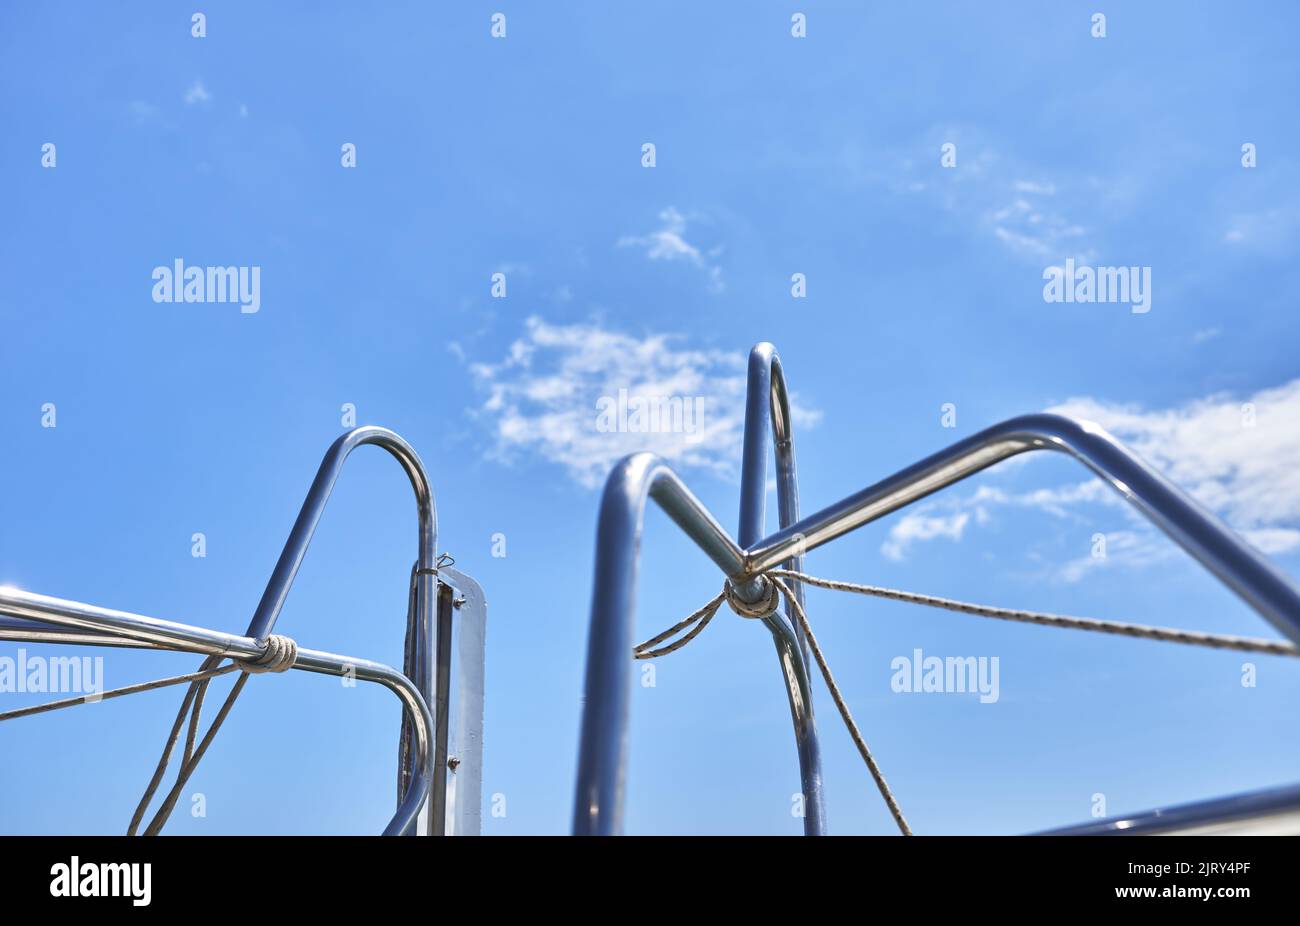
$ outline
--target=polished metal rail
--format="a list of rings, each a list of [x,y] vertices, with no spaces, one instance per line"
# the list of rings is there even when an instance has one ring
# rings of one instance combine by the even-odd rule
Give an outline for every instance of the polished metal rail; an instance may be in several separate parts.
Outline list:
[[[768,436],[775,455],[779,525],[783,528],[799,519],[798,485],[790,404],[780,359],[774,346],[765,342],[754,346],[749,355],[742,461],[738,542],[743,547],[759,542],[765,531]],[[819,740],[814,717],[811,686],[808,682],[808,652],[802,629],[780,610],[762,619],[773,638],[786,687],[800,764],[801,792],[804,796],[804,835],[825,835],[824,802]],[[764,594],[761,583],[751,581],[736,588],[741,597],[756,601]],[[787,569],[803,571],[802,553],[796,550],[787,562]],[[795,579],[788,583],[801,608],[804,604],[803,585]]]
[[[414,449],[396,433],[383,428],[368,426],[352,429],[338,438],[326,453],[244,637],[6,588],[0,589],[0,640],[130,647],[255,656],[265,648],[346,459],[355,448],[368,444],[383,448],[400,462],[414,490],[418,517],[418,554],[412,573],[404,654],[404,675],[380,664],[301,649],[295,667],[311,671],[355,671],[359,677],[389,686],[406,704],[399,747],[398,801],[401,833],[478,833],[481,780],[484,642],[486,607],[481,590],[469,577],[449,569],[450,584],[440,577],[436,551],[437,517],[431,486],[424,467]],[[455,631],[450,617],[454,590],[461,591],[453,606],[463,609]],[[433,784],[437,783],[423,815],[418,814]],[[449,757],[449,745],[460,753]]]
[[[607,480],[600,508],[573,823],[574,834],[614,834],[621,832],[627,755],[629,692],[635,617],[635,590],[639,544],[646,499],[652,499],[711,558],[746,599],[758,599],[766,570],[799,560],[802,554],[1010,457],[1032,450],[1056,450],[1077,458],[1293,642],[1300,643],[1300,592],[1292,581],[1206,510],[1094,423],[1050,414],[1025,415],[986,429],[808,517],[798,519],[796,481],[787,396],[779,362],[771,345],[759,344],[751,354],[743,459],[740,543],[731,540],[709,512],[665,463],[650,453],[633,454],[617,464]],[[770,409],[776,444],[782,527],[760,541],[765,486],[764,405]],[[793,660],[783,648],[778,627],[790,628],[784,617],[768,624],[777,639],[798,731],[800,714],[795,702],[807,685],[807,662],[799,646]],[[801,773],[807,790],[808,770],[801,742]],[[811,701],[805,705],[811,723]]]
[[[589,633],[573,828],[574,835],[611,835],[620,833],[622,827],[635,610],[635,591],[640,541],[647,498],[652,498],[726,575],[738,575],[744,566],[741,550],[711,514],[662,460],[652,453],[636,453],[621,460],[608,477],[602,497],[597,530],[595,572]]]
[[[103,645],[150,647],[202,654],[246,658],[258,657],[267,645],[251,636],[241,636],[98,606],[41,595],[0,586],[0,615],[93,633]],[[434,721],[426,702],[412,682],[404,674],[391,667],[375,662],[299,647],[293,669],[339,676],[346,675],[388,687],[402,702],[417,743],[415,767],[411,785],[404,794],[395,815],[384,830],[384,835],[400,835],[414,824],[429,795],[433,778],[434,748]],[[45,642],[54,642],[33,634],[17,635],[11,622],[5,638]]]
[[[1070,836],[1123,835],[1292,835],[1300,831],[1300,785],[1290,785],[1112,818],[1095,820],[1090,823],[1045,831],[1033,835]]]
[[[1011,419],[974,435],[781,530],[745,551],[741,576],[750,577],[777,566],[797,550],[811,550],[1007,458],[1027,451],[1050,450],[1067,453],[1082,462],[1288,638],[1300,644],[1300,591],[1291,580],[1220,521],[1120,443],[1096,423],[1051,414],[1034,414]]]
[[[418,518],[418,549],[404,655],[404,669],[428,704],[434,702],[435,617],[437,557],[436,549],[437,519],[433,495],[427,473],[415,450],[397,434],[382,427],[364,426],[351,429],[336,440],[325,455],[248,628],[247,635],[263,642],[273,630],[345,462],[355,448],[368,444],[380,447],[397,459],[411,483],[415,495]],[[417,759],[410,753],[411,721],[404,717],[399,744],[398,795],[407,792]],[[435,793],[434,802],[444,799]]]

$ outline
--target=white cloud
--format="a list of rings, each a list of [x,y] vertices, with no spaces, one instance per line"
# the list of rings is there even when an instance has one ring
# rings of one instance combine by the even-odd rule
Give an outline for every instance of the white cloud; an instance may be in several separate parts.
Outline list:
[[[717,256],[718,250],[710,251],[707,255],[698,247],[685,239],[688,218],[671,206],[658,213],[662,227],[645,235],[637,236],[624,236],[616,243],[620,247],[635,247],[643,250],[649,260],[685,261],[704,271],[708,277],[710,289],[715,292],[724,289],[721,268],[708,259]]]
[[[933,161],[918,162],[911,154],[900,158],[886,181],[898,192],[921,195],[949,213],[957,224],[967,226],[972,233],[989,235],[1014,256],[1029,261],[1062,261],[1068,257],[1091,260],[1095,253],[1089,231],[1073,217],[1077,214],[1094,212],[1097,198],[1084,178],[1064,174],[1047,180],[1038,166],[1017,160],[998,142],[969,127],[951,125],[932,128],[924,145],[933,152]],[[956,145],[956,164],[936,170],[943,144]]]
[[[1201,502],[1222,515],[1239,531],[1300,526],[1300,412],[1300,378],[1276,388],[1262,390],[1242,401],[1220,393],[1172,410],[1145,411],[1137,406],[1108,404],[1087,398],[1072,399],[1051,410],[1097,421]]]
[[[1268,554],[1286,553],[1300,546],[1300,530],[1289,528],[1263,528],[1251,530],[1245,530],[1241,532],[1248,541],[1262,552]]]
[[[1174,552],[1168,544],[1162,543],[1149,531],[1118,530],[1105,532],[1105,557],[1097,557],[1090,554],[1069,561],[1057,570],[1056,576],[1067,583],[1077,582],[1093,571],[1109,566],[1121,565],[1127,568],[1140,568],[1168,560]]]
[[[1054,199],[1057,191],[1054,184],[1017,179],[1009,185],[1014,197],[1010,201],[988,210],[985,220],[995,237],[1008,249],[1020,256],[1037,259],[1070,256],[1085,256],[1089,253],[1080,241],[1086,233],[1083,227],[1067,219]]]
[[[1243,400],[1219,393],[1172,409],[1151,410],[1089,398],[1071,399],[1049,410],[1097,422],[1217,515],[1263,552],[1272,555],[1300,550],[1300,407],[1299,378],[1276,388],[1261,390]],[[914,543],[943,536],[959,541],[965,524],[952,528],[958,515],[973,512],[977,524],[991,520],[991,512],[1001,507],[1033,508],[1063,519],[1095,515],[1098,505],[1122,511],[1126,529],[1105,531],[1108,554],[1105,559],[1081,558],[1067,562],[1057,570],[1057,577],[1072,582],[1103,566],[1143,567],[1167,559],[1174,547],[1100,480],[1090,480],[1016,492],[985,484],[969,495],[939,498],[918,509],[917,516],[948,525],[948,531],[902,528],[898,544],[892,531],[883,553],[896,560]]]
[[[918,512],[905,514],[891,529],[888,540],[881,546],[881,552],[889,559],[899,561],[903,559],[908,549],[914,543],[943,537],[959,543],[970,517],[970,513],[962,512],[949,516],[931,516]]]
[[[742,439],[746,366],[744,353],[677,349],[674,336],[653,333],[638,337],[602,328],[597,324],[555,325],[536,317],[528,319],[524,336],[511,345],[507,357],[497,364],[474,364],[470,370],[487,397],[477,414],[493,428],[492,457],[507,462],[524,452],[562,466],[575,481],[588,488],[600,485],[614,464],[626,454],[644,450],[654,451],[679,470],[700,470],[731,479],[737,470]],[[664,426],[654,430],[601,430],[601,403],[616,404],[622,389],[628,398],[665,397],[698,403],[698,417],[686,415],[679,420],[691,428]],[[803,408],[791,397],[796,429],[814,424],[819,416]]]
[[[207,91],[203,84],[200,80],[196,80],[184,96],[184,101],[187,105],[191,105],[209,102],[212,98],[211,94]]]

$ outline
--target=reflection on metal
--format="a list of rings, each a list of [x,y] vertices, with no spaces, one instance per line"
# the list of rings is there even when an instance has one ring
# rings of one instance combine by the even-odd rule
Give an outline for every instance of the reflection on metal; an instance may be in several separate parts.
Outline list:
[[[446,820],[446,833],[478,834],[481,779],[485,604],[479,586],[462,573],[440,566],[436,553],[436,509],[426,472],[414,450],[400,436],[381,427],[360,427],[343,434],[327,452],[246,633],[241,636],[4,587],[0,589],[0,639],[30,642],[117,646],[248,657],[262,654],[346,458],[356,447],[369,443],[383,448],[399,460],[415,491],[418,517],[418,556],[411,583],[404,672],[370,661],[300,648],[294,669],[356,678],[386,686],[400,698],[405,708],[400,741],[398,811],[383,832],[388,835],[429,831],[429,819]],[[448,741],[464,751],[464,759],[451,779],[446,774]],[[474,600],[463,621],[452,600]],[[446,615],[434,613],[440,600],[447,601]],[[447,704],[455,705],[454,721]],[[428,705],[437,705],[436,718]]]
[[[431,831],[448,835],[478,835],[481,831],[486,612],[486,602],[482,588],[470,577],[447,565],[439,569],[439,597],[437,645],[439,687],[434,711],[438,736],[435,758],[435,793],[446,795],[445,808],[434,804],[422,816],[421,835]]]
[[[652,453],[638,453],[621,460],[608,477],[600,507],[573,824],[575,834],[617,834],[622,830],[638,551],[646,499],[653,499],[748,599],[759,597],[765,571],[782,565],[799,570],[802,554],[1014,455],[1035,450],[1056,450],[1077,458],[1293,642],[1300,643],[1300,592],[1293,582],[1212,515],[1094,423],[1048,414],[1027,415],[993,426],[807,517],[799,518],[796,474],[784,376],[772,345],[760,344],[751,351],[744,445],[739,543],[732,539],[671,469]],[[807,660],[800,641],[783,649],[781,628],[794,635],[784,616],[768,622],[784,662],[791,651],[797,664],[785,672],[795,723],[807,807],[806,832],[824,832],[817,740],[807,687]],[[764,443],[769,413],[774,435],[781,528],[761,540],[766,473]],[[1287,789],[1268,812],[1276,817],[1300,813],[1300,789]],[[1209,814],[1196,825],[1211,825],[1226,818],[1236,799],[1204,805]],[[1161,813],[1138,816],[1117,831],[1144,831]]]
[[[1131,816],[1098,820],[1088,824],[1047,831],[1039,835],[1300,835],[1300,784],[1141,813]]]
[[[758,542],[764,534],[767,484],[767,456],[770,421],[770,442],[775,454],[779,525],[784,528],[798,520],[798,485],[788,393],[778,355],[772,345],[765,343],[757,345],[749,355],[738,540],[741,547]],[[811,687],[808,680],[808,652],[801,628],[780,611],[763,619],[773,637],[789,701],[801,774],[801,792],[804,796],[804,829],[806,835],[825,835],[820,750],[813,711]],[[761,599],[764,589],[752,582],[739,589],[747,600]],[[795,550],[786,563],[787,568],[802,572],[803,565],[801,551]],[[803,587],[796,579],[789,584],[801,607],[804,603]]]

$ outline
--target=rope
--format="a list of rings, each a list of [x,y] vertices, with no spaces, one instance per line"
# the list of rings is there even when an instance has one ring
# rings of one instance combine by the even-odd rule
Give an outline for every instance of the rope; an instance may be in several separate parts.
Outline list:
[[[894,796],[852,716],[848,706],[839,689],[808,621],[805,611],[789,587],[779,578],[772,576],[772,584],[779,586],[787,601],[789,607],[796,616],[834,702],[879,791],[902,834],[909,837],[913,834]]]
[[[240,666],[233,664],[211,672],[198,672],[161,679],[111,690],[102,693],[86,695],[12,710],[0,713],[0,722],[38,714],[78,705],[112,699],[126,695],[148,691],[205,678],[211,678],[237,670]]]
[[[0,713],[0,722],[189,682],[189,687],[171,730],[158,765],[131,820],[127,835],[136,835],[145,813],[166,771],[181,728],[189,717],[185,749],[176,781],[145,830],[144,835],[157,835],[165,824],[183,790],[233,706],[250,674],[285,672],[295,664],[298,652],[297,643],[289,637],[271,634],[263,652],[253,657],[237,658],[224,667],[218,664],[227,657],[222,654],[209,655],[195,672],[123,687],[105,692],[66,699]],[[211,679],[236,671],[241,673],[196,749],[203,702]]]
[[[739,598],[730,582],[725,582],[723,591],[702,608],[668,630],[634,647],[635,659],[647,659],[672,652],[684,646],[704,629],[725,600],[737,614],[747,618],[763,618],[775,612],[779,605],[779,596],[783,594],[790,609],[796,616],[834,702],[879,791],[902,834],[910,837],[912,832],[878,764],[875,760],[842,695],[808,621],[804,610],[787,584],[775,575],[775,569],[767,574],[770,579],[766,584],[766,595],[760,602],[752,603]],[[656,650],[651,648],[693,624],[694,628],[687,634],[668,646]]]
[[[1209,633],[982,605],[894,589],[824,579],[793,570],[771,569],[760,575],[768,579],[766,595],[762,602],[752,603],[741,600],[728,580],[722,592],[700,609],[663,632],[634,647],[635,659],[651,659],[680,650],[706,627],[725,600],[742,617],[761,618],[776,612],[781,594],[803,632],[838,711],[902,834],[913,835],[880,769],[870,751],[838,687],[802,607],[785,579],[796,580],[821,588],[889,599],[991,618],[1212,648],[1295,657],[1300,656],[1300,648],[1290,642]],[[654,648],[689,628],[689,632],[665,646]]]
[[[1074,629],[1213,648],[1296,657],[1300,656],[1300,650],[1291,642],[1217,634],[1023,610],[1000,608],[892,589],[824,579],[785,569],[772,569],[767,575],[796,579],[819,587],[900,601],[997,619]]]
[[[232,708],[250,674],[277,673],[286,671],[294,665],[297,657],[297,643],[289,637],[272,634],[268,637],[266,649],[256,657],[237,660],[225,669],[239,668],[241,673],[196,749],[195,744],[203,703],[212,675],[193,681],[179,711],[155,771],[134,813],[127,832],[128,837],[136,834],[144,815],[167,769],[181,726],[189,714],[187,737],[180,770],[175,782],[144,832],[146,836],[157,835],[165,824],[189,780]],[[209,656],[202,665],[198,674],[212,673],[222,656]]]

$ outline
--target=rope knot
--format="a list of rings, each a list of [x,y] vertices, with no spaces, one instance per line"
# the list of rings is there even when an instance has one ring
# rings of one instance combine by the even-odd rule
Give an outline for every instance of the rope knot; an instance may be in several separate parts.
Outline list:
[[[266,648],[260,656],[237,660],[242,670],[252,674],[284,672],[292,667],[296,661],[298,650],[296,642],[288,636],[272,634],[268,637]]]
[[[732,584],[729,580],[724,583],[724,594],[727,602],[733,611],[742,617],[752,619],[761,619],[773,613],[778,609],[780,602],[780,594],[776,583],[769,578],[760,576],[763,580],[763,584],[766,593],[764,598],[756,602],[750,602],[741,598]]]

